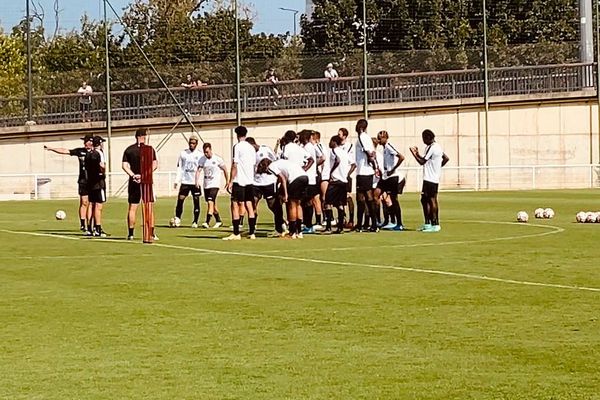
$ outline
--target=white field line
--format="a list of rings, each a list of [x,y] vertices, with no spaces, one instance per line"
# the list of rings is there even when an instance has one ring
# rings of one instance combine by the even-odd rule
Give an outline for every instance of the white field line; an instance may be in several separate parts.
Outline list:
[[[450,222],[472,223],[483,224],[492,224],[513,225],[535,227],[552,229],[549,231],[532,234],[517,235],[484,239],[462,240],[456,241],[436,242],[401,244],[386,245],[351,247],[338,247],[316,248],[311,248],[311,250],[344,251],[360,249],[400,248],[405,248],[424,247],[469,244],[473,244],[502,241],[507,241],[520,239],[546,236],[563,232],[565,229],[557,226],[536,224],[525,224],[513,222],[487,221],[473,221],[451,220]],[[270,250],[264,251],[270,253],[288,253],[296,251],[305,251],[301,249],[291,249],[287,250]],[[406,235],[406,232],[392,232],[399,237]],[[435,233],[419,233],[419,235],[435,235]],[[366,235],[374,235],[369,233],[363,233]]]
[[[560,289],[594,292],[600,292],[600,288],[528,281],[500,278],[483,275],[461,273],[439,270],[386,265],[368,264],[349,262],[324,260],[268,254],[262,254],[233,251],[226,251],[165,244],[161,243],[155,243],[150,247],[161,247],[170,249],[183,250],[199,253],[215,254],[227,256],[239,256],[248,258],[252,257],[319,264],[367,268],[385,270],[393,270],[433,275],[446,276],[471,280],[487,281],[524,286],[529,286]],[[108,240],[104,239],[97,242],[114,242],[119,243],[142,244],[141,242],[125,242],[121,240]],[[59,238],[66,238],[71,239],[73,238],[49,234],[38,234],[35,235]],[[30,232],[24,232],[0,230],[0,232],[5,232],[21,234],[30,234]]]
[[[59,260],[63,259],[67,260],[72,259],[90,259],[90,257],[112,258],[131,257],[130,254],[89,254],[85,255],[50,255],[46,256],[42,255],[38,256],[0,256],[0,260]],[[184,256],[196,255],[196,252],[188,252],[186,253],[179,253],[173,256],[177,257]],[[156,257],[156,254],[139,254],[135,256],[136,259],[142,257]]]

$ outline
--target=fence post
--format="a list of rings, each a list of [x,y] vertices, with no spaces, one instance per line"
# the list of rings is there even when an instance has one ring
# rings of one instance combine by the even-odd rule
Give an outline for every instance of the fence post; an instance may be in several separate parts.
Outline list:
[[[34,200],[38,200],[38,184],[37,186],[38,179],[38,175],[36,174],[34,174],[33,178],[34,196]]]

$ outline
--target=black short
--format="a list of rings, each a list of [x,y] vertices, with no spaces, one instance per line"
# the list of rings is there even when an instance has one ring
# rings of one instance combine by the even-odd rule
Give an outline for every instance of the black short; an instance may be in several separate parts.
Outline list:
[[[306,197],[306,191],[308,184],[308,176],[300,176],[288,184],[288,200],[301,200]]]
[[[233,183],[231,196],[231,200],[237,202],[245,202],[250,201],[250,202],[254,200],[254,186],[252,185],[241,186],[237,183]]]
[[[347,200],[346,183],[337,181],[330,181],[327,190],[325,197],[325,204],[331,205],[335,207],[346,206]]]
[[[178,196],[182,196],[186,197],[191,193],[193,197],[199,197],[203,194],[201,188],[194,186],[196,185],[188,184],[181,184],[179,191]]]
[[[276,197],[277,193],[276,187],[276,183],[275,183],[268,185],[254,186],[254,197],[259,200],[263,198],[267,200],[269,200],[275,197]]]
[[[356,180],[356,190],[359,191],[368,191],[373,189],[373,175],[357,175]]]
[[[79,182],[78,185],[78,192],[79,196],[88,196],[89,194],[88,185],[87,187],[87,182]]]
[[[218,194],[219,188],[205,188],[204,191],[205,196],[205,200],[208,202],[209,201],[215,202]]]
[[[128,203],[131,204],[139,204],[141,200],[141,188],[140,184],[130,180],[128,186]]]
[[[86,112],[90,110],[90,104],[88,103],[80,103],[80,111],[82,112]]]
[[[400,177],[396,176],[384,180],[380,180],[378,184],[378,188],[379,188],[384,192],[392,196],[397,196],[399,192],[399,178]]]
[[[106,193],[105,189],[95,189],[89,191],[89,201],[92,203],[102,203],[106,202]]]
[[[320,191],[319,188],[320,187],[316,184],[312,185],[313,184],[309,184],[306,188],[306,195],[307,199],[311,199],[318,195]]]
[[[437,196],[439,184],[427,181],[423,181],[422,193],[421,194],[429,198],[432,198]]]

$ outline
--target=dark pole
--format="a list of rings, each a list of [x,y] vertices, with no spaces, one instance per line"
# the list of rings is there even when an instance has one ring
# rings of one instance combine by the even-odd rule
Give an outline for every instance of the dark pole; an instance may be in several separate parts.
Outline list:
[[[32,121],[33,117],[33,109],[32,100],[33,95],[32,86],[32,66],[31,45],[31,41],[30,32],[31,28],[30,19],[30,0],[26,0],[26,28],[27,60],[27,76],[28,98],[28,121]]]

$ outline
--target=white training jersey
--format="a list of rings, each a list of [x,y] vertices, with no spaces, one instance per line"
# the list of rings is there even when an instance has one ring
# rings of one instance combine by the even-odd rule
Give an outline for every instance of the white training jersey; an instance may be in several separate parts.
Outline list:
[[[337,181],[347,183],[348,181],[348,175],[350,170],[351,164],[349,160],[349,155],[347,151],[341,147],[336,147],[338,148],[330,149],[329,153],[330,175],[330,181]],[[338,161],[337,166],[336,161]]]
[[[424,181],[435,183],[439,183],[441,176],[442,169],[443,151],[441,147],[437,142],[434,142],[426,148],[424,158],[426,162],[423,167],[424,167],[424,175],[423,177]]]
[[[258,150],[256,152],[256,164],[260,163],[264,159],[268,159],[272,161],[278,160],[276,155],[271,148],[265,145],[260,145]],[[254,177],[254,184],[257,186],[265,186],[272,185],[277,182],[277,178],[273,175],[268,173],[264,173],[262,174],[256,173]]]
[[[281,174],[285,177],[289,184],[299,177],[303,176],[307,176],[306,171],[296,163],[289,160],[284,159],[280,159],[271,163],[269,166],[269,170],[272,174],[277,175]]]
[[[225,168],[225,162],[219,155],[213,154],[211,158],[207,158],[206,156],[202,156],[198,163],[198,169],[202,169],[204,177],[203,182],[203,186],[205,189],[216,188],[221,188],[223,184],[222,180],[223,172],[222,168]]]
[[[302,147],[314,161],[310,168],[306,171],[309,178],[308,185],[316,185],[317,181],[317,161],[318,159],[316,147],[313,143],[309,142]]]
[[[180,184],[195,185],[195,174],[198,168],[198,164],[201,157],[203,157],[203,153],[197,150],[191,151],[189,148],[182,151],[179,156],[177,164],[177,169],[176,182]]]
[[[376,156],[377,165],[382,165],[383,163],[384,157],[382,152],[375,150]],[[373,178],[373,188],[376,188],[379,182],[382,178],[377,176],[376,173]]]
[[[383,166],[382,179],[386,179],[394,177],[399,177],[400,173],[399,169],[394,170],[396,171],[391,172],[394,167],[397,164],[400,157],[400,153],[393,147],[389,141],[385,145],[383,152],[383,162],[379,167]]]
[[[355,147],[351,142],[347,141],[343,144],[342,144],[341,148],[345,150],[348,155],[348,159],[349,165],[351,165],[356,164],[355,159],[356,158],[355,153]]]
[[[324,157],[324,161],[321,165],[320,167],[321,177],[322,180],[329,180],[330,178],[330,172],[331,166],[329,160],[329,156],[330,152],[329,149],[325,149],[321,143],[317,143],[316,146],[318,154],[319,154]]]
[[[282,148],[282,152],[279,158],[289,160],[295,163],[301,167],[304,167],[307,163],[309,158],[311,157],[308,152],[297,144],[292,142],[287,144]]]
[[[234,179],[233,182],[238,184],[240,186],[244,186],[253,185],[254,179],[256,159],[256,150],[252,145],[244,140],[243,140],[234,145],[233,150],[233,161],[237,167],[237,174]]]
[[[359,137],[356,143],[356,157],[357,175],[366,176],[374,175],[375,171],[368,158],[367,152],[373,152],[375,151],[371,137],[365,132],[359,134]]]

